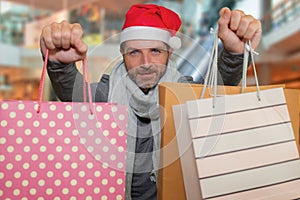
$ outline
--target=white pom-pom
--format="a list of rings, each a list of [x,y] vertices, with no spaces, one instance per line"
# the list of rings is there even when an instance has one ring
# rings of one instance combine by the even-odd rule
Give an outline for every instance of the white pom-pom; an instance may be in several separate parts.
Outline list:
[[[175,49],[179,49],[181,46],[181,39],[178,37],[174,36],[169,39],[169,44],[171,48]]]

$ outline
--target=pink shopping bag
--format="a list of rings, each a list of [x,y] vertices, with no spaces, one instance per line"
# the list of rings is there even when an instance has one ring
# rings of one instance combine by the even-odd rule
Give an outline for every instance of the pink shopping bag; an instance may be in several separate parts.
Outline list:
[[[0,106],[0,199],[120,199],[124,199],[125,187],[125,171],[127,107],[108,103],[50,102],[20,101],[1,101]]]

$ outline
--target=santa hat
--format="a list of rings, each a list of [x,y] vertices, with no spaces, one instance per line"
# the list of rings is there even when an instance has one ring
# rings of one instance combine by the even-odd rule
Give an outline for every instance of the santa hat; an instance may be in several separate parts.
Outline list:
[[[176,38],[176,33],[179,29],[181,25],[181,21],[179,16],[174,12],[164,7],[153,4],[136,4],[131,7],[127,13],[125,21],[122,29],[121,36],[121,43],[130,40],[158,40],[164,42],[174,49],[179,49],[181,45],[181,41],[177,36]]]

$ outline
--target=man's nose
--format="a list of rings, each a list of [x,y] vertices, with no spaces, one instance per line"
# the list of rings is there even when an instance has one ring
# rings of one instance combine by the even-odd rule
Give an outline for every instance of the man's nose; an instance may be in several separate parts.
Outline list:
[[[148,53],[146,52],[142,52],[141,61],[143,65],[149,64],[151,61],[151,59]]]

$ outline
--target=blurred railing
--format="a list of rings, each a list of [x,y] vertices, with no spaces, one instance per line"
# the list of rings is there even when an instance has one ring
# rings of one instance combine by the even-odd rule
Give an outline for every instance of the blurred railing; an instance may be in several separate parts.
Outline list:
[[[297,18],[300,17],[300,0],[283,0],[279,3],[272,9],[263,16],[262,20],[262,24],[264,33],[267,33],[278,28],[282,25],[286,23],[291,22]]]

